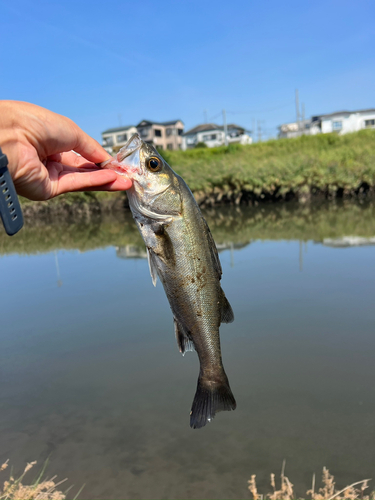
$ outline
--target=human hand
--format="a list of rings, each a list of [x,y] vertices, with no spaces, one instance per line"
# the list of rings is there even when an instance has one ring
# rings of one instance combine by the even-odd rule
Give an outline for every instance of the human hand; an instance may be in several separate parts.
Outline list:
[[[116,174],[113,170],[103,169],[95,165],[111,158],[109,154],[92,138],[85,133],[70,119],[30,103],[15,101],[0,101],[0,146],[3,152],[8,158],[8,167],[17,191],[21,195],[32,200],[46,200],[70,191],[117,191],[129,189],[131,185],[131,181],[122,175]],[[76,155],[73,150],[81,155]]]

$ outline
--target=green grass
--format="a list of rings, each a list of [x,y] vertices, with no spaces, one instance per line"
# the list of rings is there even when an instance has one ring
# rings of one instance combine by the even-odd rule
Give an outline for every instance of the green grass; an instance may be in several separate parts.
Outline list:
[[[262,192],[274,192],[277,187],[281,194],[291,190],[295,191],[308,188],[355,190],[364,182],[371,186],[375,186],[375,130],[364,130],[359,132],[341,136],[334,134],[323,134],[315,136],[305,136],[295,139],[274,140],[247,146],[233,145],[209,149],[197,149],[186,151],[164,151],[163,154],[172,167],[184,178],[193,191],[212,192],[216,188],[226,191],[235,191],[246,190],[258,194]]]
[[[315,136],[305,136],[295,139],[272,140],[247,146],[233,145],[214,148],[201,148],[185,151],[163,151],[163,155],[174,170],[183,177],[200,202],[211,193],[224,193],[233,196],[243,191],[249,192],[261,197],[265,194],[276,195],[281,198],[289,191],[299,196],[316,191],[335,194],[339,188],[345,193],[352,194],[364,183],[371,187],[375,187],[375,130],[364,130],[359,132],[340,136],[336,134],[323,134]],[[104,206],[115,202],[122,203],[125,198],[124,193],[91,192],[87,193],[70,193],[47,202],[45,210],[58,208],[62,204],[67,209],[80,206],[95,208],[98,204]],[[22,199],[23,208],[36,203]]]

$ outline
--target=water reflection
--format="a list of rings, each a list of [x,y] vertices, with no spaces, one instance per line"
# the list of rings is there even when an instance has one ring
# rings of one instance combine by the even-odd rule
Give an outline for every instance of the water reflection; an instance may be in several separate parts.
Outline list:
[[[226,370],[239,406],[236,411],[221,414],[201,432],[189,429],[189,410],[195,390],[199,362],[193,352],[181,358],[175,342],[170,309],[161,287],[153,288],[142,242],[131,218],[123,214],[88,225],[28,224],[14,239],[0,235],[0,263],[2,314],[0,339],[0,463],[9,457],[19,470],[26,461],[51,459],[50,476],[56,473],[78,485],[87,483],[82,498],[248,498],[247,481],[254,472],[260,488],[268,491],[269,473],[279,471],[283,458],[287,459],[287,472],[301,497],[310,486],[313,471],[319,475],[324,464],[332,470],[339,487],[372,475],[375,452],[372,442],[375,437],[375,365],[373,361],[375,316],[374,206],[332,205],[317,207],[282,206],[276,207],[210,210],[205,214],[219,248],[223,271],[223,287],[235,311],[235,322],[220,329]]]
[[[302,242],[311,241],[319,243],[338,241],[343,237],[362,238],[359,240],[351,239],[352,245],[356,240],[362,244],[371,243],[375,235],[375,204],[336,203],[307,206],[290,203],[279,205],[267,205],[263,207],[225,207],[207,210],[204,213],[219,250],[225,250],[230,247],[241,248],[256,240],[297,240]],[[0,255],[15,253],[20,254],[44,253],[60,249],[85,251],[110,246],[127,249],[123,254],[120,250],[121,257],[125,257],[128,251],[130,256],[141,256],[144,248],[143,242],[129,212],[120,212],[115,215],[105,217],[88,224],[65,224],[61,219],[52,224],[45,224],[39,220],[28,220],[23,230],[11,238],[0,232]]]

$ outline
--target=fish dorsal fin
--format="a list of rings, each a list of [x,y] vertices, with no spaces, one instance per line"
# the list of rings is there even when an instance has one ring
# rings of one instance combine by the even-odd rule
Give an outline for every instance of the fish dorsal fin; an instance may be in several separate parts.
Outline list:
[[[186,351],[193,351],[195,350],[194,345],[192,341],[189,337],[180,323],[174,317],[174,326],[176,338],[180,352],[184,355]]]
[[[234,321],[234,314],[231,306],[225,295],[223,290],[221,288],[221,323],[230,323]]]
[[[202,217],[206,233],[208,243],[210,250],[211,255],[213,264],[216,271],[218,275],[218,279],[220,280],[222,275],[222,270],[221,265],[218,254],[216,245],[214,239],[207,223],[205,219]]]
[[[156,265],[154,259],[154,255],[152,251],[148,248],[147,249],[147,254],[149,267],[153,285],[156,286],[157,280],[157,270]]]

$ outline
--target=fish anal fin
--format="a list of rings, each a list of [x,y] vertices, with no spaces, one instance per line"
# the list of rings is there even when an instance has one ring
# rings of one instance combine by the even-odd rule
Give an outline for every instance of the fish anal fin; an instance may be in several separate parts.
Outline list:
[[[174,317],[174,326],[176,338],[180,352],[184,355],[186,351],[193,351],[195,350],[194,345],[192,341],[185,332],[183,328],[179,322]]]
[[[234,314],[231,306],[228,300],[225,295],[223,290],[221,290],[221,323],[230,323],[234,321]]]
[[[157,280],[157,268],[155,263],[155,259],[152,250],[149,248],[147,248],[147,254],[150,272],[152,280],[153,285],[156,286]]]

